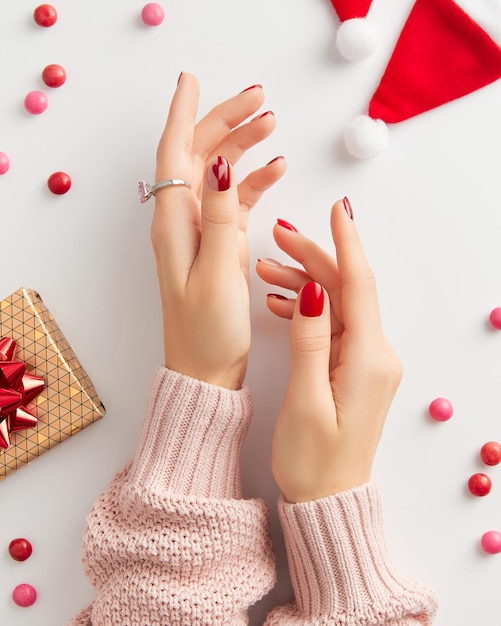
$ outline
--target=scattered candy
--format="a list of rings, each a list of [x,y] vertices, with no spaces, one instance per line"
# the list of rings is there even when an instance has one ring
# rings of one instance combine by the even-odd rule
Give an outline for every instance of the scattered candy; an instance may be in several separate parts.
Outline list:
[[[46,110],[48,105],[48,101],[47,97],[43,92],[39,91],[33,91],[28,93],[24,101],[24,107],[29,113],[37,115],[42,113]]]
[[[0,175],[4,174],[9,170],[10,166],[10,160],[8,156],[8,155],[3,152],[0,152]]]
[[[495,307],[491,312],[489,318],[491,324],[495,329],[500,330],[501,330],[501,307]]]
[[[56,64],[52,64],[45,67],[42,73],[42,80],[48,87],[55,88],[59,87],[65,83],[66,77],[66,73],[63,67]]]
[[[433,400],[429,406],[429,414],[431,418],[437,421],[446,421],[450,419],[453,414],[453,405],[448,399],[444,398],[437,398]]]
[[[165,15],[163,8],[159,4],[155,3],[147,3],[143,8],[141,14],[142,19],[145,24],[151,26],[158,26],[163,22]]]
[[[56,23],[57,19],[57,13],[56,9],[52,6],[48,4],[42,4],[35,8],[33,16],[35,21],[39,26],[46,27],[51,27]]]
[[[490,477],[483,473],[477,473],[472,475],[468,481],[468,487],[472,495],[480,497],[486,496],[490,493],[492,486],[492,481]]]
[[[495,441],[490,441],[483,445],[480,451],[480,455],[482,460],[486,465],[493,466],[498,465],[501,461],[501,444]]]
[[[14,602],[17,606],[24,607],[28,607],[32,605],[36,602],[37,597],[37,593],[35,588],[28,584],[24,583],[16,586],[12,593],[12,598]]]
[[[71,180],[70,176],[66,173],[61,171],[57,171],[50,175],[47,182],[49,190],[53,193],[57,195],[61,195],[66,193],[70,189],[71,185]]]
[[[32,545],[27,539],[23,538],[16,538],[10,542],[9,547],[9,553],[12,558],[17,561],[25,561],[31,556],[32,552]]]
[[[501,532],[497,531],[488,531],[482,536],[481,541],[481,545],[484,551],[489,554],[497,554],[501,552]]]

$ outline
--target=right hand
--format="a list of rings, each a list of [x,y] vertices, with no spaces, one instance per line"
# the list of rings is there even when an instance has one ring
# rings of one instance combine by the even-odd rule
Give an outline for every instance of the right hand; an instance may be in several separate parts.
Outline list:
[[[298,293],[297,300],[268,297],[268,308],[278,316],[291,319],[291,374],[286,396],[275,426],[272,449],[272,470],[276,481],[288,502],[313,501],[360,485],[370,480],[373,461],[387,414],[401,379],[401,364],[383,333],[374,276],[368,264],[345,199],[334,204],[331,215],[331,228],[336,251],[335,259],[303,235],[277,224],[274,229],[275,240],[281,249],[302,265],[304,269],[275,265],[265,261],[258,262],[257,273],[267,282]]]

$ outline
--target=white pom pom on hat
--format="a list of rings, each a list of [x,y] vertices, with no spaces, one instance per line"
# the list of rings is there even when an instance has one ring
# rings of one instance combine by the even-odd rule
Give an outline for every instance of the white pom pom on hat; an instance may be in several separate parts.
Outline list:
[[[357,61],[365,59],[373,53],[378,44],[376,28],[367,20],[367,15],[373,0],[331,0],[331,3],[337,14],[340,22],[336,37],[336,45],[342,57],[349,61]]]
[[[403,121],[473,92],[501,78],[501,0],[416,0],[398,40],[380,83],[370,102],[367,116],[358,116],[347,127],[345,133],[345,143],[349,153],[358,158],[372,158],[386,149],[388,130],[386,125]]]

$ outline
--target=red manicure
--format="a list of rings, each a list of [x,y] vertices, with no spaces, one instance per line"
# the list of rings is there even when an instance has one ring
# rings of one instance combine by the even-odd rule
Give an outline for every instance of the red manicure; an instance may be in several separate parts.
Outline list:
[[[177,85],[179,85],[179,83],[184,72],[181,72],[179,75],[177,82]]]
[[[354,218],[352,207],[348,197],[345,196],[343,199],[343,204],[346,212],[352,221]]]
[[[256,88],[262,88],[262,85],[260,84],[254,84],[241,91],[240,94],[253,89]]]
[[[208,168],[208,184],[210,189],[214,191],[225,191],[229,189],[230,185],[230,171],[228,162],[223,156],[218,156],[213,159]]]
[[[288,222],[284,220],[279,218],[278,220],[277,218],[277,223],[282,227],[294,232],[299,232],[293,225]]]
[[[275,299],[282,300],[288,300],[288,298],[280,294],[270,293],[268,293],[267,296],[268,297]]]
[[[282,156],[277,156],[271,160],[266,164],[267,166],[270,165],[280,159],[284,159],[284,157]]]
[[[306,317],[317,317],[322,314],[324,303],[324,292],[320,284],[313,281],[306,284],[301,292],[300,303],[300,314]]]

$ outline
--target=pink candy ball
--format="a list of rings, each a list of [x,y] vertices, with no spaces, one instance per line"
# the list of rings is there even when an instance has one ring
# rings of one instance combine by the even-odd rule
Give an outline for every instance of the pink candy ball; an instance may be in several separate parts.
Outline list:
[[[145,24],[149,26],[158,26],[163,22],[165,15],[163,8],[159,4],[155,3],[147,3],[143,8],[141,14],[142,19]]]
[[[495,329],[500,330],[501,330],[501,307],[495,307],[491,312],[489,318],[491,324]]]
[[[447,421],[452,417],[453,413],[453,405],[448,399],[439,397],[432,401],[429,407],[429,414],[431,418],[437,421]]]
[[[37,594],[36,590],[33,586],[23,583],[25,584],[20,584],[15,587],[12,593],[12,598],[14,602],[17,606],[24,607],[28,607],[32,605],[36,602],[37,598]]]
[[[497,554],[501,552],[501,532],[497,531],[488,531],[482,536],[481,540],[481,544],[482,548],[486,553],[491,554]]]
[[[8,155],[3,152],[0,152],[0,175],[4,174],[9,170],[10,166],[10,160],[8,156]]]
[[[43,92],[39,91],[33,91],[28,93],[24,101],[24,106],[27,111],[32,114],[41,114],[46,110],[48,105],[48,101],[47,97]]]

